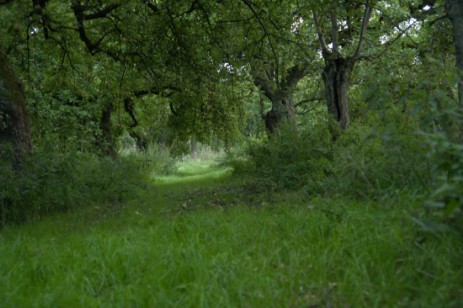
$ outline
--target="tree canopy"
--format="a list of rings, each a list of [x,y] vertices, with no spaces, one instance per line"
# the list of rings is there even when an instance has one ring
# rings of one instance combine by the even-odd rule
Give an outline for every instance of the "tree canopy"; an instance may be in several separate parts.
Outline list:
[[[142,149],[153,141],[183,142],[193,139],[206,143],[220,141],[228,144],[250,134],[249,127],[265,127],[268,134],[274,134],[283,122],[295,127],[320,121],[320,112],[313,116],[313,110],[328,110],[324,116],[334,139],[362,114],[369,86],[391,87],[397,82],[415,87],[412,76],[448,66],[450,75],[455,71],[452,62],[461,70],[461,31],[458,1],[324,1],[306,2],[295,0],[285,2],[252,0],[220,1],[186,0],[182,1],[160,0],[101,1],[3,0],[0,6],[0,13],[4,26],[1,30],[3,47],[16,72],[25,84],[28,108],[31,114],[34,139],[40,143],[55,138],[57,147],[66,146],[64,140],[75,139],[72,145],[82,148],[97,147],[106,155],[116,156],[116,140],[126,131]],[[444,85],[450,96],[461,101],[461,80],[459,89],[449,82]],[[442,87],[437,81],[433,86]]]

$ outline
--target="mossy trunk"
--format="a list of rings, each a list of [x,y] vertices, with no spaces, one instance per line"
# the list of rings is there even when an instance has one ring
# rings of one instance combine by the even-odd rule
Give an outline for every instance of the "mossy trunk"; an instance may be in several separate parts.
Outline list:
[[[12,163],[15,168],[20,168],[21,164],[25,157],[32,154],[32,143],[26,107],[24,89],[21,82],[15,73],[8,61],[6,54],[0,48],[0,154],[10,147],[12,151],[8,156],[12,159]]]

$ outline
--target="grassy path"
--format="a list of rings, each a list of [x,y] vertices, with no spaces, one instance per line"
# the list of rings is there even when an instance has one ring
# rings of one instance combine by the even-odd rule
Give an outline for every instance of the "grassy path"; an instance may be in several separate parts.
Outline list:
[[[91,206],[81,211],[59,215],[37,222],[0,231],[0,307],[61,306],[223,307],[231,306],[268,307],[381,306],[457,307],[463,304],[463,251],[459,235],[451,233],[433,235],[420,232],[399,206],[338,200],[305,201],[296,194],[277,194],[269,201],[267,196],[230,175],[228,171],[209,162],[191,162],[182,166],[178,175],[155,179],[154,185],[144,188],[137,199],[127,204],[118,204]]]

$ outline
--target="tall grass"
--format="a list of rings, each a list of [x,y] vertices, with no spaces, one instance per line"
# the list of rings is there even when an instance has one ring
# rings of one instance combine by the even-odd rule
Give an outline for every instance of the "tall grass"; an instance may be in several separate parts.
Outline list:
[[[189,164],[190,175],[182,175],[173,180],[167,177],[116,213],[99,207],[48,218],[38,223],[7,227],[0,234],[0,306],[191,306],[195,307],[230,306],[273,307],[342,306],[457,307],[463,304],[462,258],[463,250],[459,235],[451,232],[437,234],[421,232],[404,213],[405,209],[401,203],[382,206],[374,202],[348,201],[344,199],[314,199],[309,203],[282,193],[279,199],[270,203],[251,202],[242,181],[229,177],[226,172],[212,177],[198,167],[202,177],[190,182],[194,167]],[[227,192],[240,202],[229,202]],[[214,202],[221,197],[225,202]]]

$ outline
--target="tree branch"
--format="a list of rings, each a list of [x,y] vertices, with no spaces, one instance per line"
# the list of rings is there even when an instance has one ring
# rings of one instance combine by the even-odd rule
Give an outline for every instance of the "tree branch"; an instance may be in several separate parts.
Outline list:
[[[320,25],[320,21],[316,12],[314,10],[313,14],[315,25],[317,33],[322,49],[323,52],[327,54],[331,54],[330,50],[329,50],[324,37],[323,32]]]
[[[87,35],[84,24],[84,20],[92,20],[106,17],[109,14],[121,5],[111,5],[92,14],[86,16],[85,11],[87,10],[87,6],[81,4],[80,0],[76,0],[78,1],[74,1],[70,8],[72,9],[77,22],[77,31],[81,40],[85,45],[90,54],[94,55],[99,52],[104,52],[115,60],[120,60],[117,54],[109,50],[104,50],[100,48],[102,41],[111,33],[115,30],[108,30],[100,37],[96,43],[92,42],[90,38]]]
[[[83,15],[84,20],[92,20],[106,17],[106,16],[119,7],[120,7],[120,4],[112,4],[94,13],[87,15]]]
[[[287,73],[287,77],[284,82],[283,86],[288,89],[288,88],[292,88],[303,78],[307,75],[309,66],[308,63],[305,63],[301,65],[296,65],[290,68]]]
[[[13,2],[13,0],[0,0],[0,5],[3,5],[8,4]]]
[[[132,124],[129,127],[131,128],[136,128],[134,127],[138,126],[138,121],[135,115],[135,105],[132,99],[131,98],[128,98],[124,99],[124,109],[129,115],[132,120]]]
[[[273,54],[276,67],[275,69],[276,75],[276,80],[277,86],[279,83],[279,62],[276,50],[270,36],[266,26],[264,22],[261,19],[254,8],[252,3],[248,0],[242,0],[242,2],[246,5],[256,18],[258,21],[260,25],[266,36]]]
[[[141,2],[145,4],[153,13],[159,13],[160,11],[158,7],[149,0],[141,0]]]
[[[365,4],[365,9],[363,17],[362,24],[360,31],[358,44],[356,50],[353,55],[352,58],[357,60],[359,56],[364,43],[367,28],[373,9],[373,7],[369,5],[369,0],[367,0]]]
[[[316,109],[317,109],[318,106],[315,106],[313,107],[303,111],[296,111],[296,114],[299,115],[304,115]]]
[[[304,104],[311,102],[324,100],[326,98],[322,97],[315,97],[311,98],[305,99],[294,104],[294,107],[298,107]]]
[[[400,33],[393,39],[385,43],[386,46],[383,51],[382,51],[376,55],[370,56],[358,56],[357,59],[363,58],[366,59],[377,58],[384,54],[389,48],[391,46],[400,38],[401,38],[403,34],[404,34],[418,22],[418,20],[414,21],[416,22],[411,23],[408,27],[403,30],[400,30]]]
[[[331,25],[331,30],[332,48],[332,52],[335,54],[337,54],[339,50],[338,45],[338,34],[337,15],[335,9],[336,8],[332,8],[330,13]]]
[[[199,2],[199,0],[193,0],[193,2],[190,7],[184,14],[189,14],[195,11],[196,7],[199,6],[199,7],[201,6]]]
[[[262,78],[258,76],[254,76],[254,84],[258,87],[263,91],[265,96],[271,100],[273,97],[274,99],[275,94],[268,82],[266,81]]]

